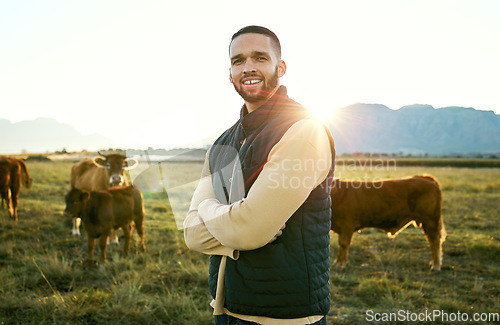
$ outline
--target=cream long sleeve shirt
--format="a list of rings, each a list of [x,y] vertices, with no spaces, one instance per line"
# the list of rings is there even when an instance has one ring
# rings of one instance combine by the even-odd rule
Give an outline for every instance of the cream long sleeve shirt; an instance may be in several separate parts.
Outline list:
[[[332,156],[329,138],[322,123],[314,119],[307,119],[295,122],[268,154],[268,160],[249,191],[247,197],[229,204],[222,204],[215,198],[208,161],[206,158],[200,182],[192,198],[190,209],[184,223],[184,235],[187,246],[191,249],[209,255],[222,255],[223,259],[220,266],[216,298],[211,304],[215,315],[226,313],[242,319],[263,324],[278,325],[311,324],[321,319],[323,315],[313,315],[305,318],[285,320],[247,315],[237,315],[224,308],[224,280],[225,258],[229,257],[237,261],[240,251],[257,249],[269,243],[292,215],[305,201],[313,189],[323,182],[328,175],[332,162]]]

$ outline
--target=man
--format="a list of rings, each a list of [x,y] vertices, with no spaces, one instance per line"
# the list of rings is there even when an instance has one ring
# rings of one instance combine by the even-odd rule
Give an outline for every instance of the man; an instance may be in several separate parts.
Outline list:
[[[318,121],[311,118],[307,110],[287,96],[287,89],[278,82],[286,71],[286,64],[282,60],[279,40],[273,32],[261,26],[246,26],[233,35],[230,45],[230,81],[244,101],[239,120],[218,138],[208,153],[200,182],[193,196],[190,209],[184,224],[184,233],[187,246],[191,249],[210,255],[209,282],[216,324],[325,324],[330,302],[329,284],[330,192],[333,177],[334,145],[329,131]]]

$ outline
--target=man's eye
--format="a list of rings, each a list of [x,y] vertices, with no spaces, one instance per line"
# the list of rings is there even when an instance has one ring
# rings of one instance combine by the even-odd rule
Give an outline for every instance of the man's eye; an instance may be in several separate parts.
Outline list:
[[[242,63],[244,61],[240,59],[238,59],[233,61],[233,65],[238,65]]]
[[[258,57],[258,61],[267,61],[267,58],[265,57]]]

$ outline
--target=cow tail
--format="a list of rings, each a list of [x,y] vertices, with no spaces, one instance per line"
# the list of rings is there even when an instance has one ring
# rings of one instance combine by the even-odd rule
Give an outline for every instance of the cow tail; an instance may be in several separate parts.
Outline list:
[[[418,176],[424,178],[433,182],[436,187],[437,196],[438,196],[437,200],[436,209],[434,213],[435,216],[438,216],[438,228],[440,232],[440,240],[441,244],[444,242],[447,236],[447,232],[446,232],[442,215],[442,193],[439,182],[438,182],[436,178],[430,175],[426,174],[425,174],[421,176]]]
[[[436,215],[439,215],[439,221],[438,226],[440,230],[441,235],[440,238],[441,244],[446,240],[447,234],[444,224],[442,213],[442,193],[439,184],[435,178],[432,178],[435,182],[438,188],[438,196],[439,196],[438,200],[438,204],[436,208],[439,211],[436,211]]]
[[[137,216],[144,216],[145,214],[144,206],[143,201],[143,197],[142,192],[136,190],[134,194],[134,214]]]
[[[19,159],[18,161],[21,168],[22,176],[24,178],[28,181],[30,180],[30,176],[25,162],[26,161],[22,160]]]

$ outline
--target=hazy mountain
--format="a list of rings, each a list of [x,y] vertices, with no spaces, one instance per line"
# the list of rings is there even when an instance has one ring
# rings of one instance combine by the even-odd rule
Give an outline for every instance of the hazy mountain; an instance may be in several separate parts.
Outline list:
[[[500,153],[500,116],[491,111],[484,111],[461,107],[446,107],[436,109],[429,105],[413,105],[405,106],[397,110],[392,110],[383,105],[373,104],[354,104],[337,110],[334,116],[328,122],[336,143],[337,153],[351,153],[355,152],[374,153],[386,153],[423,154],[427,153],[432,155],[451,154]]]
[[[332,118],[327,121],[335,140],[337,154],[358,152],[369,153],[421,154],[440,155],[451,154],[500,153],[500,116],[491,111],[484,111],[461,107],[446,107],[436,109],[429,105],[409,105],[394,111],[383,105],[374,104],[355,104],[336,110]],[[64,148],[69,151],[94,150],[119,147],[113,141],[99,134],[83,135],[67,124],[60,123],[53,119],[39,118],[34,120],[12,123],[5,119],[0,119],[0,154],[12,154],[24,152],[41,153],[59,151]]]
[[[59,151],[65,148],[67,151],[93,150],[111,148],[116,148],[117,145],[111,140],[99,134],[83,135],[67,124],[57,122],[56,120],[47,118],[36,118],[38,119],[12,123],[5,119],[0,119],[0,154],[15,154],[24,152],[35,153],[41,153]]]

